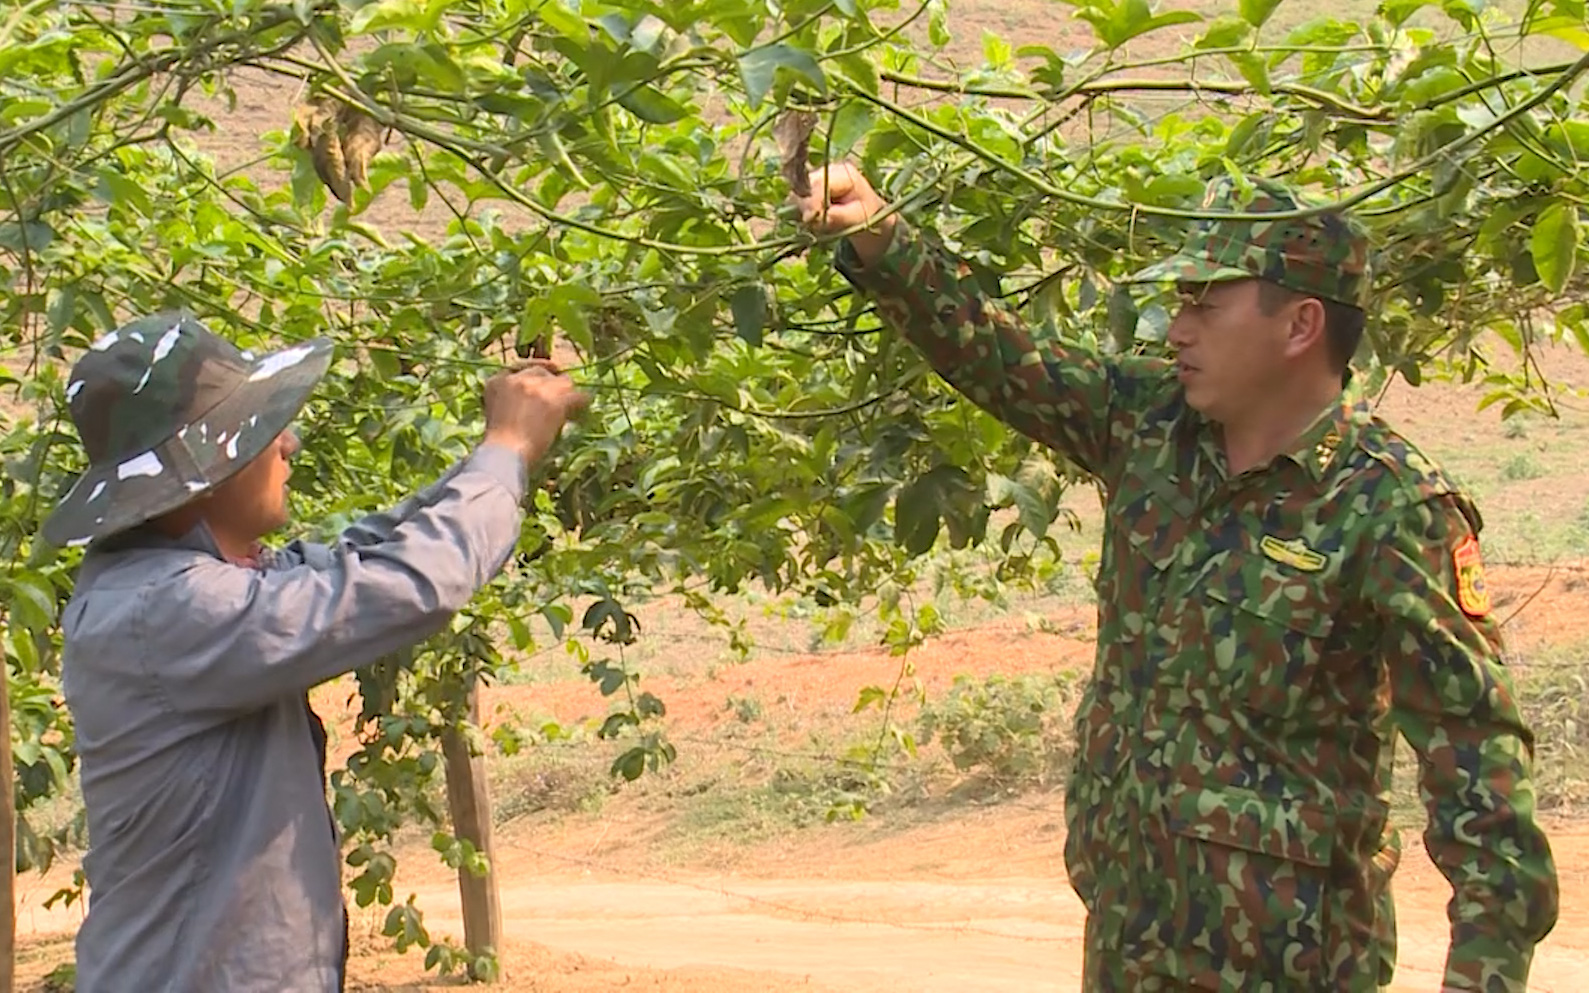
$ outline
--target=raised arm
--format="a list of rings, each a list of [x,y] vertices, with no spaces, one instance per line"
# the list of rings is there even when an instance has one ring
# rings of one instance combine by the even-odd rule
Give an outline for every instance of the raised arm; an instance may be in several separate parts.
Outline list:
[[[875,299],[884,322],[912,343],[951,386],[1016,430],[1059,451],[1086,470],[1107,480],[1120,440],[1134,432],[1140,411],[1174,387],[1165,363],[1154,359],[1109,359],[1075,343],[1034,340],[1019,316],[978,282],[970,267],[893,215],[873,221],[888,206],[856,168],[845,163],[812,173],[810,197],[796,199],[805,223],[818,232],[839,232],[870,221],[873,229],[850,236],[838,250],[837,267],[855,287]]]
[[[433,635],[500,570],[518,540],[527,466],[545,456],[567,417],[587,401],[567,380],[536,368],[495,378],[487,388],[487,430],[483,445],[416,501],[379,528],[366,528],[360,541],[342,541],[333,546],[305,546],[266,569],[241,568],[217,559],[190,568],[150,597],[141,644],[149,669],[175,706],[185,709],[226,711],[251,708],[287,693],[297,692]],[[161,608],[172,604],[187,616],[161,617]]]
[[[446,494],[448,485],[468,460],[461,460],[448,469],[438,480],[390,508],[371,513],[350,524],[338,536],[338,542],[346,546],[361,547],[376,544],[391,537],[396,528],[424,509],[435,505]]]
[[[1511,680],[1501,660],[1501,637],[1483,589],[1476,534],[1456,495],[1446,494],[1413,503],[1380,548],[1367,594],[1387,623],[1384,650],[1390,676],[1395,722],[1418,756],[1420,791],[1427,809],[1426,848],[1431,859],[1452,886],[1450,946],[1442,989],[1449,990],[1524,993],[1534,946],[1550,932],[1558,915],[1558,883],[1550,847],[1535,817],[1531,734],[1518,709]]]

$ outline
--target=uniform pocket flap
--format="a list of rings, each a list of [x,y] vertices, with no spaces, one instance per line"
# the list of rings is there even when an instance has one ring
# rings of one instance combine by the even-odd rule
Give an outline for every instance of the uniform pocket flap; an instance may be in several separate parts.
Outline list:
[[[1236,787],[1178,787],[1170,801],[1170,826],[1174,834],[1312,866],[1327,867],[1331,864],[1335,833],[1335,814],[1329,808],[1292,798],[1272,797]]]
[[[1331,599],[1323,593],[1316,581],[1309,579],[1277,578],[1271,573],[1260,572],[1254,575],[1249,583],[1211,584],[1205,587],[1206,597],[1227,607],[1246,613],[1274,625],[1291,629],[1309,637],[1324,637],[1330,632],[1334,622]]]

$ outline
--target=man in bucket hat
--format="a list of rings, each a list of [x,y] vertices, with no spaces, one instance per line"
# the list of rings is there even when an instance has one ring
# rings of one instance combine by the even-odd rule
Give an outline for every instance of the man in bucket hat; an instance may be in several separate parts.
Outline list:
[[[289,426],[329,366],[332,347],[323,339],[252,358],[183,313],[137,320],[97,340],[72,371],[67,391],[72,416],[91,463],[44,527],[50,542],[89,546],[64,615],[63,690],[74,720],[90,844],[84,867],[91,894],[77,941],[78,992],[326,993],[342,988],[347,945],[338,842],[325,798],[323,728],[307,704],[310,687],[431,636],[503,567],[519,536],[527,467],[542,457],[586,399],[546,362],[492,378],[486,390],[483,443],[429,488],[343,532],[333,546],[295,542],[272,552],[259,539],[287,523],[289,460],[298,446]]]
[[[804,222],[820,234],[868,225],[838,247],[837,267],[963,395],[1097,478],[1109,494],[1097,588],[1099,632],[1095,667],[1076,712],[1077,754],[1066,789],[1066,868],[1086,911],[1084,990],[1376,990],[1390,981],[1395,947],[1388,886],[1400,850],[1386,804],[1395,731],[1418,752],[1428,854],[1453,887],[1445,989],[1522,992],[1534,947],[1555,924],[1559,891],[1549,845],[1534,815],[1531,732],[1518,712],[1481,569],[1478,511],[1454,481],[1351,396],[1349,369],[1369,305],[1368,238],[1341,212],[1307,213],[1297,195],[1278,183],[1211,183],[1207,220],[1193,226],[1179,253],[1135,277],[1176,282],[1183,302],[1168,331],[1175,359],[1104,355],[1070,341],[1034,341],[1015,312],[985,290],[970,265],[894,216],[857,168],[841,163],[812,174],[810,197],[796,197]],[[1219,215],[1275,214],[1253,222]]]

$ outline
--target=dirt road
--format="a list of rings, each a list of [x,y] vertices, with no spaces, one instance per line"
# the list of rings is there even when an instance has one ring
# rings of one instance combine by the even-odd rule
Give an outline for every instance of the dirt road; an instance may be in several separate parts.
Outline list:
[[[1078,990],[1083,913],[1056,865],[1047,872],[1022,859],[1023,876],[987,875],[988,864],[1014,836],[1029,853],[1035,843],[1044,859],[1057,855],[1057,837],[1032,838],[1038,815],[1016,813],[970,825],[941,825],[826,852],[815,840],[764,865],[715,874],[625,870],[623,859],[599,864],[547,839],[503,838],[503,907],[509,939],[507,989],[559,991],[628,987],[714,993],[789,989],[853,993]],[[1394,989],[1408,992],[1437,990],[1447,939],[1445,905],[1450,889],[1411,838],[1396,883],[1402,962]],[[1589,827],[1561,825],[1553,833],[1565,893],[1560,925],[1535,954],[1531,991],[1567,993],[1589,973],[1589,870]],[[400,890],[416,892],[433,932],[461,934],[455,885],[445,874],[429,873]],[[413,990],[403,960],[377,954],[362,959],[371,991]]]

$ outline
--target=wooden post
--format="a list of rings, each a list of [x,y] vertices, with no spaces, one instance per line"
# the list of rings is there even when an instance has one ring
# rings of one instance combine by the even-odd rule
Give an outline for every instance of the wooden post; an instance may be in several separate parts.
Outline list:
[[[0,852],[4,853],[4,871],[0,873],[0,900],[3,904],[3,919],[0,923],[0,939],[5,945],[0,951],[0,993],[13,993],[15,981],[16,942],[15,877],[17,836],[16,831],[15,784],[11,739],[11,715],[9,697],[9,675],[0,657],[0,676],[4,676],[4,683],[0,687],[0,779],[3,783],[0,794]]]
[[[466,947],[473,959],[489,951],[500,957],[502,953],[501,909],[495,869],[494,847],[492,840],[492,811],[483,755],[472,755],[464,735],[455,727],[444,732],[442,739],[449,809],[455,838],[469,841],[488,861],[490,866],[485,876],[476,876],[464,865],[458,871]],[[467,691],[469,720],[479,725],[479,685],[472,679]],[[471,963],[469,971],[472,979],[481,980]]]

